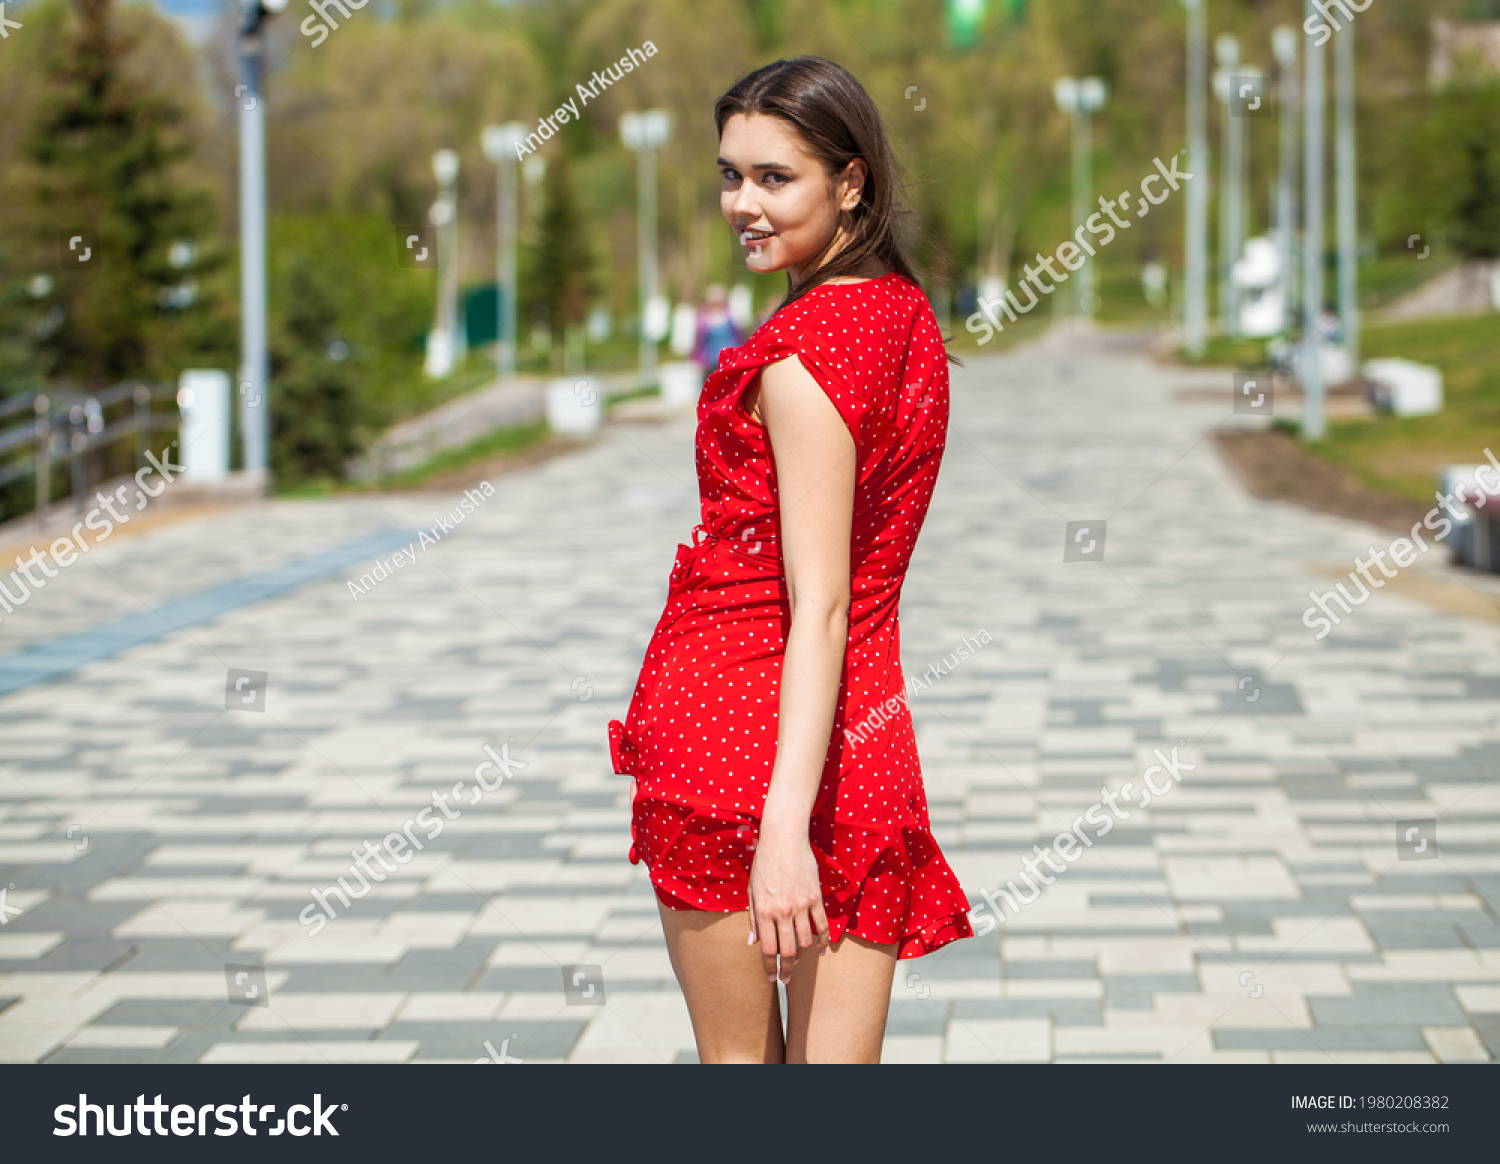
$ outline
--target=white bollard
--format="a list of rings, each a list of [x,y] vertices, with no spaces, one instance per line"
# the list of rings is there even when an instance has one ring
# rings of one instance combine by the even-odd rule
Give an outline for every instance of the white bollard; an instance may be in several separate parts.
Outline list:
[[[565,377],[549,381],[546,392],[546,413],[549,426],[554,433],[569,435],[586,435],[596,432],[600,425],[604,409],[602,383],[589,377]]]
[[[181,414],[179,446],[173,458],[185,467],[184,479],[196,482],[223,480],[229,473],[230,429],[230,376],[224,371],[207,369],[189,369],[181,372],[177,401]]]
[[[704,378],[702,366],[692,359],[662,364],[659,369],[661,401],[666,405],[677,406],[696,403],[700,393]]]
[[[676,306],[672,313],[669,346],[672,353],[680,359],[690,356],[695,348],[697,333],[697,311],[691,304],[681,303]]]

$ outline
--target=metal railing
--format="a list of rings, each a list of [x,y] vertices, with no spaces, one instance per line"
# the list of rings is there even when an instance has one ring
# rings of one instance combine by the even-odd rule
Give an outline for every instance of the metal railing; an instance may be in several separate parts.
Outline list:
[[[82,512],[88,492],[88,454],[120,440],[134,437],[136,467],[143,466],[152,431],[178,431],[182,420],[175,410],[170,414],[152,412],[152,400],[170,400],[175,404],[176,394],[171,388],[147,382],[127,381],[93,394],[70,390],[22,393],[0,401],[0,424],[8,417],[29,413],[29,419],[0,430],[0,486],[34,473],[36,486],[34,509],[38,522],[44,522],[51,505],[53,462],[69,462],[74,508]],[[128,402],[134,405],[123,417],[107,422],[104,411]],[[10,453],[29,446],[30,456],[4,463]]]

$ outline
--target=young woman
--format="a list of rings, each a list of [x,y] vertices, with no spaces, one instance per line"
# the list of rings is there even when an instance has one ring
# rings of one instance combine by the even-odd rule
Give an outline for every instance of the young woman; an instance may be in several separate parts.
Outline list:
[[[755,272],[787,271],[789,291],[779,310],[741,347],[725,350],[701,393],[696,448],[703,520],[675,558],[669,592],[624,723],[609,723],[614,770],[632,775],[632,863],[646,861],[658,899],[671,962],[683,989],[702,1062],[879,1062],[895,964],[971,935],[966,896],[933,840],[900,663],[898,598],[943,454],[949,407],[947,357],[930,308],[894,238],[894,166],[875,105],[849,72],[823,59],[805,57],[764,66],[737,82],[717,103],[723,211]],[[777,981],[785,984],[789,1014],[783,1031]]]

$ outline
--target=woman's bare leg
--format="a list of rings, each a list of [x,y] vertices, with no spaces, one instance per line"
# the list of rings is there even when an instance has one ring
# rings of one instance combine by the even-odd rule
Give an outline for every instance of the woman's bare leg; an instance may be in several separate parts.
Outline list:
[[[785,1048],[777,989],[762,970],[760,947],[748,945],[749,912],[724,913],[670,909],[658,901],[670,960],[685,997],[693,1026],[701,1063],[783,1063]]]
[[[824,955],[804,954],[795,966],[787,985],[788,1013],[785,1060],[789,1063],[879,1063],[897,958],[897,944],[879,945],[847,934]]]

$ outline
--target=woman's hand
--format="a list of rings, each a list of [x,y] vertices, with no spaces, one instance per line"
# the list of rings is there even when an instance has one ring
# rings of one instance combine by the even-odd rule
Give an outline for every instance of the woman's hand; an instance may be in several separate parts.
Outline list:
[[[760,943],[764,969],[769,980],[787,982],[800,954],[817,942],[822,953],[827,951],[829,931],[816,862],[804,827],[800,832],[766,827],[763,823],[751,870],[749,885],[750,911],[750,944]]]

